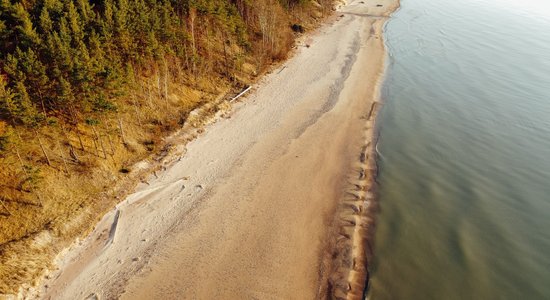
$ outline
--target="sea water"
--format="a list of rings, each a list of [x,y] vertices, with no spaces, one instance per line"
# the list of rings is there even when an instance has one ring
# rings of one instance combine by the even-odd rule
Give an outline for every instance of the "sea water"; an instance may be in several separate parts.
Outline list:
[[[379,141],[379,195],[380,211],[377,216],[377,228],[375,240],[375,261],[370,266],[372,274],[368,295],[370,300],[393,299],[550,299],[550,4],[536,0],[401,0],[401,7],[386,25],[385,35],[388,53],[388,69],[383,91],[384,106],[378,117]]]

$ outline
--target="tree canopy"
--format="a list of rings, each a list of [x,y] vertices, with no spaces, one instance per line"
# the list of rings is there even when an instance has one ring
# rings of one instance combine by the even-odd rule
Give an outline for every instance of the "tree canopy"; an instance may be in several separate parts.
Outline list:
[[[202,23],[192,30],[204,32],[215,29],[244,46],[248,43],[246,24],[237,9],[235,1],[217,0],[139,0],[135,1],[121,0],[54,0],[20,1],[0,0],[0,63],[1,87],[0,118],[13,125],[37,126],[51,114],[73,116],[100,109],[109,101],[115,99],[128,75],[126,71],[129,67],[134,69],[164,59],[168,56],[184,60],[202,61],[205,45],[192,40],[197,34],[190,29],[190,18],[200,17]]]

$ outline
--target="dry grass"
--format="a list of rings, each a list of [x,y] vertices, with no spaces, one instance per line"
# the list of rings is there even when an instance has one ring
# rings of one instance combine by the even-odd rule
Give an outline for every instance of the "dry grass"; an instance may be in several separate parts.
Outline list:
[[[26,182],[22,188],[19,176],[23,171],[19,160],[13,155],[2,158],[0,176],[7,179],[2,181],[0,215],[0,294],[14,294],[18,292],[17,288],[25,284],[28,288],[49,268],[56,253],[69,245],[72,240],[87,233],[105,212],[118,202],[126,187],[138,181],[144,170],[132,170],[135,163],[159,153],[166,143],[164,138],[181,127],[190,111],[217,98],[227,90],[228,83],[222,80],[204,80],[199,89],[171,84],[169,98],[141,99],[137,110],[122,112],[105,119],[94,128],[101,140],[93,139],[97,136],[90,126],[82,125],[78,128],[84,148],[80,150],[80,142],[74,131],[63,133],[60,127],[53,126],[39,132],[52,166],[46,165],[43,153],[36,143],[18,144],[18,150],[25,165],[39,166],[37,183],[32,186]],[[22,141],[33,139],[33,134],[22,135]],[[70,151],[72,146],[78,160],[71,158]],[[118,124],[123,124],[123,136]]]

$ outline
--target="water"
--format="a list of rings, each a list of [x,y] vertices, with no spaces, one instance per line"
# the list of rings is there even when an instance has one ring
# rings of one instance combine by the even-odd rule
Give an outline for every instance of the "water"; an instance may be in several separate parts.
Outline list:
[[[550,6],[543,1],[481,0],[402,0],[402,6],[385,28],[390,58],[384,92],[385,105],[379,116],[380,186],[380,206],[375,248],[376,258],[368,297],[372,300],[391,299],[550,299]]]

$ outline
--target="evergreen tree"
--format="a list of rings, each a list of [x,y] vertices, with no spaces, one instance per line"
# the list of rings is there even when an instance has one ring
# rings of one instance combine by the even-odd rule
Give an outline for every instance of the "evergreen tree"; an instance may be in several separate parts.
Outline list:
[[[50,16],[49,10],[44,6],[39,17],[39,27],[40,29],[42,34],[47,34],[51,32],[53,30],[54,26],[53,22]]]
[[[134,66],[137,73],[145,69],[152,70],[158,80],[163,80],[165,97],[173,61],[187,70],[176,70],[178,74],[186,72],[196,78],[200,73],[211,72],[221,76],[230,77],[237,58],[241,60],[248,55],[269,55],[277,52],[272,49],[267,53],[259,51],[253,52],[251,46],[269,42],[273,48],[278,37],[272,28],[260,28],[258,21],[260,13],[273,10],[270,14],[282,11],[275,9],[278,3],[289,9],[304,2],[300,0],[282,0],[278,1],[258,0],[103,0],[99,1],[79,0],[46,0],[36,1],[0,0],[0,65],[3,77],[4,91],[10,91],[14,96],[2,102],[12,108],[2,107],[3,115],[9,115],[19,123],[28,123],[59,112],[73,116],[87,113],[96,107],[105,107],[104,102],[115,103],[118,96],[129,89],[124,87],[127,77],[126,69],[128,65]],[[236,46],[241,48],[236,52]]]
[[[22,48],[30,48],[40,43],[39,37],[35,30],[29,14],[28,12],[21,3],[16,3],[12,8],[11,13],[14,20],[15,26],[15,36],[17,41],[16,44]]]

